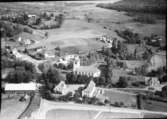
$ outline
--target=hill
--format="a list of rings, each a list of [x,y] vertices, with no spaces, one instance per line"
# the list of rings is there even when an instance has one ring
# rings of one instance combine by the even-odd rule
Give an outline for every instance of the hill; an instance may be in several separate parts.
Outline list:
[[[165,14],[166,12],[166,0],[123,0],[116,2],[112,4],[110,3],[102,3],[95,5],[98,7],[109,9],[119,10],[120,11],[135,12],[150,13],[161,14]]]

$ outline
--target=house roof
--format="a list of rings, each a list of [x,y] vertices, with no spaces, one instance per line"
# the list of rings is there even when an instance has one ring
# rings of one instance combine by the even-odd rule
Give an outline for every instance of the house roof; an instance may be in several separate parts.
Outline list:
[[[97,67],[90,65],[92,66],[81,66],[77,68],[76,69],[77,72],[81,72],[90,73],[95,73],[99,71],[100,71]]]
[[[131,69],[133,69],[137,67],[139,67],[145,64],[145,62],[143,61],[134,60],[128,61],[130,60],[125,60],[126,66]]]
[[[35,92],[36,88],[36,84],[32,82],[30,83],[21,83],[17,84],[13,83],[9,83],[5,84],[5,91],[23,91],[24,90],[25,91],[34,90]]]
[[[93,87],[94,89],[96,87],[94,81],[91,80],[87,87],[84,91],[93,91]]]

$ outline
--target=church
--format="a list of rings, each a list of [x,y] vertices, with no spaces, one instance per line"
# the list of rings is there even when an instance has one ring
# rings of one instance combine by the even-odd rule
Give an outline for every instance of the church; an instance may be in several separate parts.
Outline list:
[[[100,77],[101,72],[98,68],[93,65],[87,66],[80,66],[80,60],[78,57],[73,63],[73,73],[77,75],[87,75],[89,77]]]

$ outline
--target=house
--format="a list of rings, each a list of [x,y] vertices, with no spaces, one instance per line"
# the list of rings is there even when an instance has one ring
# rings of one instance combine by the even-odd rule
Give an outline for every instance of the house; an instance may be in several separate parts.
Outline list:
[[[53,58],[55,58],[55,53],[52,51],[45,51],[44,56],[47,60],[48,57],[48,59]],[[39,52],[43,50],[39,49],[37,51]]]
[[[160,86],[160,82],[157,77],[150,77],[150,78],[147,83],[148,83],[149,87],[159,87]]]
[[[66,66],[71,62],[75,61],[73,60],[78,60],[79,58],[79,56],[77,55],[72,54],[74,55],[67,55],[62,57],[58,60],[57,65],[62,64]]]
[[[19,84],[13,83],[6,83],[5,86],[5,92],[10,93],[30,93],[35,91],[36,89],[36,84],[32,82],[30,83],[17,83]]]
[[[16,50],[18,49],[13,49],[12,52],[14,56],[15,54],[16,58],[22,58],[22,55]]]
[[[149,62],[148,60],[149,66],[147,67],[147,71],[150,72],[152,70],[156,70],[161,67],[165,67],[166,65],[166,52],[165,54],[163,53],[159,54],[161,53],[158,54],[158,53],[155,54],[151,56],[153,57],[150,57]]]
[[[63,95],[66,93],[64,92],[67,86],[66,85],[64,81],[61,81],[54,89],[55,92],[59,92]]]
[[[85,86],[81,84],[76,85],[78,84],[76,84],[72,85],[74,84],[70,85],[64,83],[66,82],[62,81],[54,88],[54,91],[59,92],[63,95],[65,95],[69,93],[70,92],[72,92],[72,95],[74,95],[76,90],[78,90],[78,88],[83,87]]]
[[[93,65],[89,66],[80,66],[80,59],[78,59],[74,61],[73,64],[73,73],[77,75],[86,75],[90,77],[92,76],[93,77],[99,77],[101,73],[101,72],[98,68]]]
[[[87,88],[82,91],[82,96],[93,97],[94,92],[96,88],[95,84],[93,80],[91,80],[87,87]]]
[[[28,17],[30,18],[34,17],[35,18],[37,16],[33,14],[29,14]]]

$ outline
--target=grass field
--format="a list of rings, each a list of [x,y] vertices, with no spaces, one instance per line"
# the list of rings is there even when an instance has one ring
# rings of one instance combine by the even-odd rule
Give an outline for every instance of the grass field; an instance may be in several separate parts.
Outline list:
[[[28,100],[25,102],[21,102],[19,101],[19,97],[15,97],[11,99],[6,99],[2,100],[1,105],[1,109],[0,118],[3,119],[17,119],[22,112],[24,111],[27,106],[29,102],[29,100]]]
[[[126,15],[125,12],[120,12],[115,10],[100,8],[101,7],[96,7],[96,4],[91,4],[68,6],[62,4],[64,3],[56,2],[47,2],[46,4],[36,2],[32,3],[13,3],[16,5],[14,6],[9,3],[4,3],[0,5],[1,6],[2,6],[1,10],[5,7],[13,9],[17,9],[19,10],[23,8],[23,6],[25,11],[27,10],[32,12],[34,11],[36,12],[38,8],[49,11],[51,10],[57,12],[61,10],[63,10],[67,12],[65,19],[67,17],[64,22],[61,28],[57,29],[47,30],[41,30],[42,32],[47,31],[48,31],[49,35],[49,38],[29,47],[35,47],[43,45],[47,45],[47,49],[53,49],[58,46],[62,48],[66,48],[70,49],[72,47],[77,49],[81,51],[87,52],[88,50],[97,49],[101,48],[104,44],[100,42],[94,40],[93,38],[106,34],[111,35],[109,36],[115,37],[119,40],[125,40],[121,38],[115,33],[116,28],[117,29],[130,28],[137,32],[148,36],[152,33],[157,34],[163,36],[165,36],[165,20],[163,19],[159,21],[154,24],[144,24],[133,21],[132,22],[133,17],[129,16]],[[92,19],[90,23],[84,19],[84,15],[86,14]],[[77,20],[72,18],[68,19],[69,16],[80,17],[81,15],[82,19],[77,19]]]
[[[47,31],[49,35],[48,39],[42,41],[38,43],[31,46],[29,47],[31,48],[43,45],[45,45],[48,50],[53,49],[58,46],[60,46],[60,48],[75,47],[80,50],[87,50],[95,48],[101,48],[104,44],[93,39],[91,38],[95,38],[103,34],[99,31],[102,29],[98,26],[87,23],[83,21],[75,20],[66,20],[62,27],[63,28],[50,30],[45,30]]]

